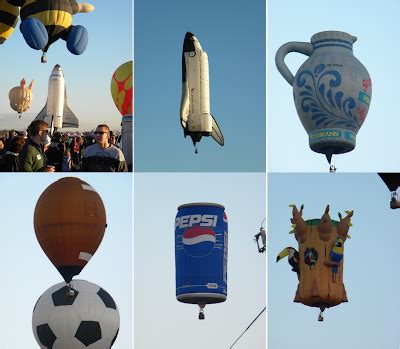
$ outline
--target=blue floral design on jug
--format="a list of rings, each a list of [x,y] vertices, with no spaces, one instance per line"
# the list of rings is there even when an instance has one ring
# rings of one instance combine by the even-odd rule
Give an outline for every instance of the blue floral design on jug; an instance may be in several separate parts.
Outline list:
[[[296,83],[300,99],[300,107],[305,114],[309,115],[317,128],[324,127],[342,127],[353,130],[357,132],[361,126],[358,120],[356,112],[356,101],[351,97],[344,98],[344,92],[340,89],[342,82],[342,78],[339,71],[331,69],[327,70],[325,64],[317,64],[313,71],[309,70],[305,70],[298,73]]]

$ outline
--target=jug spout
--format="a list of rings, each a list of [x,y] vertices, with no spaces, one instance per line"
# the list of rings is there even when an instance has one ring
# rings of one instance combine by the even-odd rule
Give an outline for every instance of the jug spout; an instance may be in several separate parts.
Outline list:
[[[311,43],[316,44],[323,42],[326,42],[332,40],[342,40],[346,41],[350,44],[353,44],[357,39],[357,37],[342,31],[324,31],[314,34],[311,38]]]

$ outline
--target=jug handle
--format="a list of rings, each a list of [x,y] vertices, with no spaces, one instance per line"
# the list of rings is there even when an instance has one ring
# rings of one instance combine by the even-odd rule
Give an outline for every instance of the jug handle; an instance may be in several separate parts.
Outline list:
[[[280,47],[277,52],[275,56],[275,60],[276,66],[278,70],[288,83],[292,86],[294,81],[294,77],[293,75],[287,66],[284,61],[285,57],[288,53],[295,52],[301,53],[308,56],[312,54],[313,50],[313,46],[311,43],[303,42],[288,42]]]

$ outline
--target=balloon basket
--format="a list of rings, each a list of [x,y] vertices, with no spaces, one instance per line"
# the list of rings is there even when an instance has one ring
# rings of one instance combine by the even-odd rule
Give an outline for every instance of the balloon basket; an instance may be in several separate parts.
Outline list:
[[[198,319],[200,320],[204,320],[205,319],[205,315],[203,311],[200,311],[199,314]]]
[[[75,295],[75,291],[72,286],[72,284],[69,284],[68,286],[68,290],[66,294],[67,296],[68,297],[73,298]]]

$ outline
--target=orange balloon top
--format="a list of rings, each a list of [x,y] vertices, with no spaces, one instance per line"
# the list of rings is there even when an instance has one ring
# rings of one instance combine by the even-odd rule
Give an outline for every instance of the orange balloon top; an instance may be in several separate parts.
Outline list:
[[[73,276],[79,274],[98,248],[103,238],[106,226],[106,214],[102,199],[92,186],[77,178],[67,177],[59,180],[52,184],[42,193],[37,202],[34,214],[34,226],[37,239],[43,250],[62,275],[66,282],[70,282]]]

